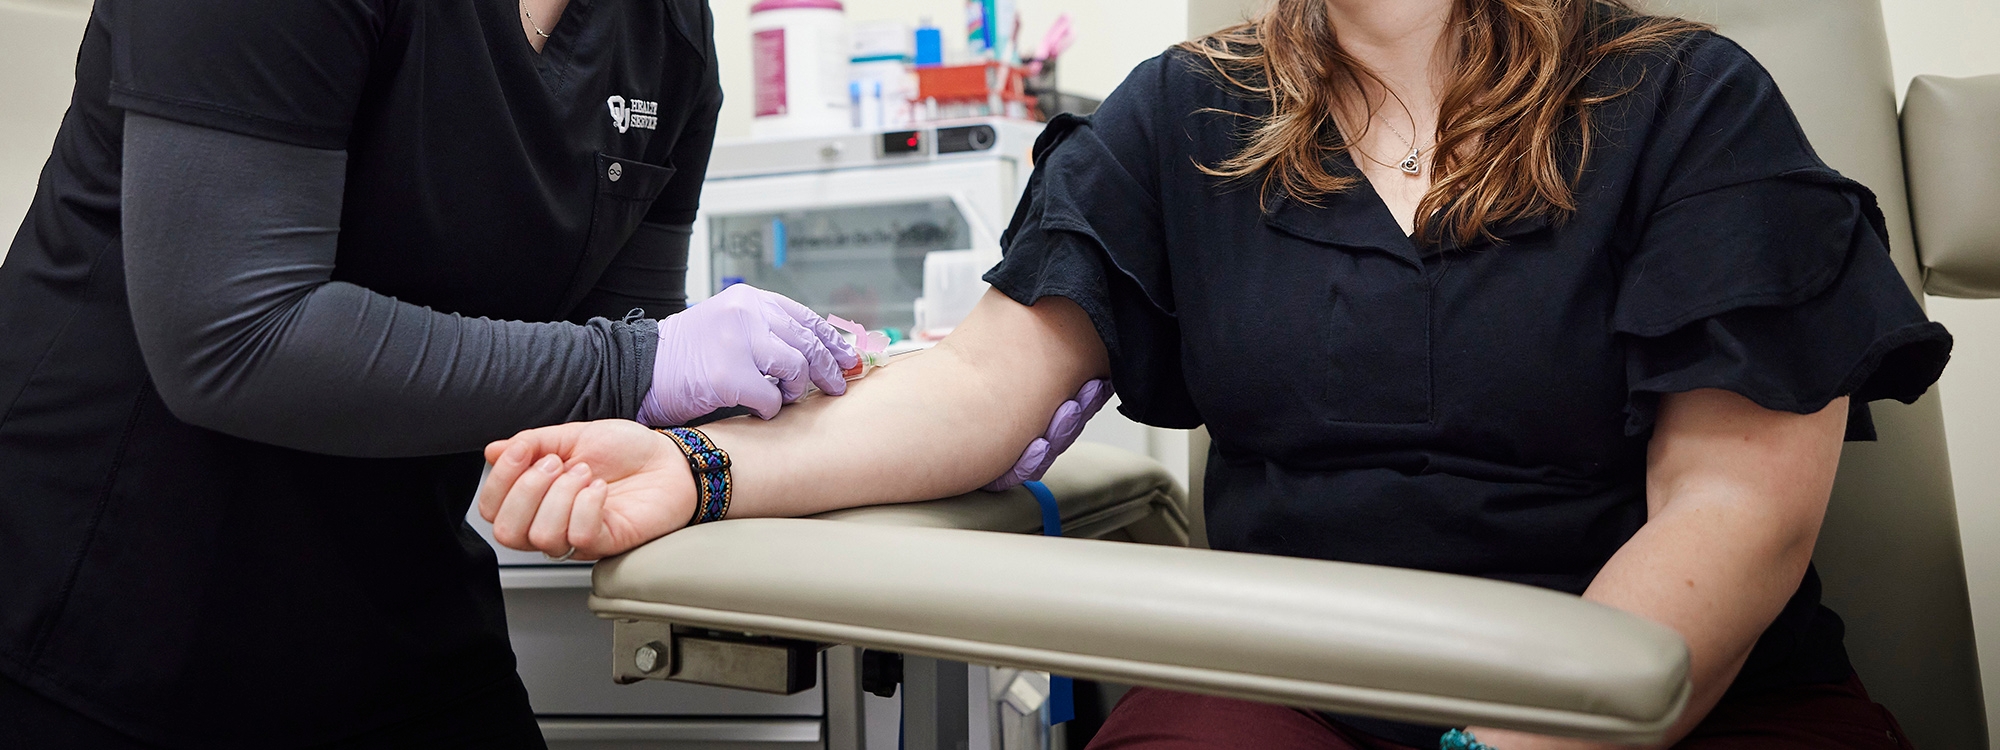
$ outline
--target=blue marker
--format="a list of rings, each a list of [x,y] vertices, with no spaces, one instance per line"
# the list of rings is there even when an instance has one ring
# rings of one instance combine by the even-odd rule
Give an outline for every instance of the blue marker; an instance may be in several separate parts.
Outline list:
[[[785,265],[787,256],[787,236],[786,227],[782,219],[773,219],[772,224],[773,246],[772,268],[781,268]]]
[[[926,23],[915,31],[915,45],[916,51],[914,61],[915,67],[934,67],[943,65],[942,35],[941,30]]]

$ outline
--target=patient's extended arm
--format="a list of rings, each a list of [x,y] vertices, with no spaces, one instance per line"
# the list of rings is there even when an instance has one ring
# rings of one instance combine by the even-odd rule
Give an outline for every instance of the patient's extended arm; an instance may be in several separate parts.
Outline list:
[[[1011,467],[1026,444],[1042,433],[1055,409],[1085,382],[1110,371],[1105,347],[1082,309],[1064,298],[1046,298],[1028,307],[990,290],[963,324],[933,350],[875,371],[840,398],[808,398],[769,421],[736,418],[702,428],[731,458],[734,486],[730,517],[797,516],[845,507],[932,499],[974,490]],[[562,555],[573,546],[577,560],[614,555],[682,527],[693,513],[694,486],[684,458],[668,438],[627,421],[607,420],[530,430],[486,448],[494,468],[478,499],[482,515],[495,523],[495,538],[505,545]]]

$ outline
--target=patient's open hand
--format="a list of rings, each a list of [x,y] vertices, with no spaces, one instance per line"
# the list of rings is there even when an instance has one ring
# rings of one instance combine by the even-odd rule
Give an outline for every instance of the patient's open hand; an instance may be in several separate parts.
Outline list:
[[[485,457],[494,467],[476,497],[481,516],[494,524],[494,538],[504,546],[561,557],[575,548],[571,559],[590,560],[618,554],[683,527],[694,513],[694,487],[686,460],[670,439],[630,420],[604,420],[531,429],[486,447]]]

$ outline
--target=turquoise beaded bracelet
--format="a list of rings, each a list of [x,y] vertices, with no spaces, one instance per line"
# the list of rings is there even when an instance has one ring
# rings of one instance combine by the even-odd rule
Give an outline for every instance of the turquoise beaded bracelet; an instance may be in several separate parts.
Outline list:
[[[1440,742],[1440,750],[1496,750],[1498,749],[1478,741],[1471,732],[1459,729],[1453,729],[1442,735]]]
[[[727,453],[716,447],[706,434],[695,428],[674,427],[658,429],[661,433],[671,438],[687,459],[697,488],[696,508],[688,524],[690,526],[724,519],[729,509],[732,486],[730,471],[730,460]]]

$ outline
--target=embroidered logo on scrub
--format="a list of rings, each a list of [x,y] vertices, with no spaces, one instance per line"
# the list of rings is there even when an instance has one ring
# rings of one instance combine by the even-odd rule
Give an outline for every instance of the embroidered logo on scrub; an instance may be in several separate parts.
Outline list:
[[[615,126],[620,133],[625,133],[631,128],[654,130],[658,123],[658,102],[634,99],[628,102],[624,97],[613,95],[607,99],[607,106]]]

